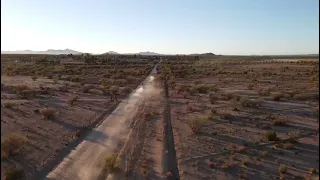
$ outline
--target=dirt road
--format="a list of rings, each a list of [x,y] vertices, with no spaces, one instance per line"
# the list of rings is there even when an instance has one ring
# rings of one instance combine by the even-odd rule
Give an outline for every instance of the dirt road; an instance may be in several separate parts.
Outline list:
[[[66,157],[63,160],[54,170],[49,173],[45,179],[50,180],[95,180],[101,170],[103,165],[102,160],[105,152],[113,152],[118,148],[126,137],[129,131],[129,123],[137,112],[137,108],[140,103],[152,93],[152,89],[149,88],[148,83],[152,82],[153,77],[152,74],[156,73],[156,65],[150,76],[144,81],[144,87],[139,86],[129,97],[128,100],[120,102],[118,106],[97,128],[93,129],[91,133]]]

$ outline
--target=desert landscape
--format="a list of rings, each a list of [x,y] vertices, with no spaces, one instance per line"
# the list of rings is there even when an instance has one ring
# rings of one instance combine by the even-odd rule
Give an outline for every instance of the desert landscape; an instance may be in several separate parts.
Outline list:
[[[193,62],[187,61],[177,61],[169,60],[162,63],[162,67],[168,75],[169,93],[171,108],[172,124],[180,179],[297,179],[318,179],[319,159],[319,138],[318,134],[319,112],[319,88],[318,59],[305,59],[293,58],[289,62],[287,58],[227,57],[223,57],[209,58]]]
[[[99,55],[43,55],[1,54],[1,179],[9,180],[22,179],[87,179],[182,179],[186,180],[211,179],[223,180],[236,179],[317,179],[319,174],[319,58],[311,56],[223,56],[210,53],[193,55],[113,55],[109,54]]]

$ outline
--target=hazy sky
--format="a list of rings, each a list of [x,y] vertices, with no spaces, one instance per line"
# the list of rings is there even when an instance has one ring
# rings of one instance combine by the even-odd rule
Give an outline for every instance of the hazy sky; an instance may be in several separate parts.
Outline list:
[[[1,0],[1,50],[40,50],[69,48],[83,52],[96,53],[102,53],[108,51],[116,51],[121,53],[132,52],[150,51],[162,53],[196,53],[211,52],[219,54],[295,54],[318,53],[319,45],[319,0],[111,0]]]

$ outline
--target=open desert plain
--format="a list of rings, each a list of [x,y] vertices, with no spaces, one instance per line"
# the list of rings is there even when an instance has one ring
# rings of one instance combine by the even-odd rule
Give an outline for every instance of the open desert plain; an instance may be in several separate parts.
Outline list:
[[[185,61],[182,57],[180,61],[170,60],[164,61],[161,65],[161,72],[166,72],[169,89],[169,96],[172,127],[180,179],[217,179],[221,180],[234,179],[318,179],[319,161],[319,138],[318,134],[319,112],[319,63],[318,58],[305,59],[297,57],[232,57],[217,56],[210,58],[203,58],[198,61]]]
[[[283,179],[319,179],[319,141],[318,137],[319,109],[319,57],[219,56],[215,55],[185,56],[95,55],[7,55],[1,54],[1,179],[6,180],[30,179],[65,180],[103,180],[107,179],[154,180],[168,179],[195,180],[219,180],[248,179],[252,180]]]

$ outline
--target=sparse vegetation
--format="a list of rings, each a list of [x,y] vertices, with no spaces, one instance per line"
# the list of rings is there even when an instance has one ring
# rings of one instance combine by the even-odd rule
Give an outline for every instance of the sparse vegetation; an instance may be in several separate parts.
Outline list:
[[[311,174],[313,174],[317,172],[316,168],[310,168],[308,172]]]
[[[50,119],[54,117],[56,112],[57,111],[51,108],[44,108],[40,110],[40,112],[46,119]]]
[[[192,130],[194,133],[198,133],[201,129],[204,124],[208,121],[208,118],[204,116],[199,117],[195,118],[194,118],[189,121],[189,125]]]
[[[79,99],[79,96],[73,96],[72,98],[68,100],[68,104],[71,106],[73,106],[75,102]]]
[[[26,142],[27,138],[23,136],[18,134],[12,134],[7,136],[1,137],[1,158],[7,157],[10,156],[18,155],[21,151]]]
[[[22,168],[18,168],[14,166],[10,166],[5,169],[4,178],[6,180],[21,180],[25,179],[26,175],[25,177],[25,172]]]
[[[224,56],[216,55],[211,57],[199,56],[161,56],[162,61],[158,68],[159,73],[154,82],[161,90],[166,78],[169,89],[169,99],[165,101],[151,98],[150,101],[159,103],[156,109],[160,113],[166,101],[170,103],[171,123],[179,169],[182,173],[191,166],[195,170],[183,174],[183,179],[192,179],[192,177],[210,177],[208,169],[214,169],[215,173],[223,176],[223,171],[228,171],[229,175],[243,179],[254,179],[250,166],[262,166],[259,170],[267,178],[274,178],[280,174],[273,170],[279,168],[281,178],[286,178],[285,172],[280,172],[279,163],[287,163],[291,173],[300,177],[306,170],[295,163],[296,161],[303,162],[305,156],[312,156],[307,152],[316,152],[317,144],[308,145],[317,140],[317,136],[307,137],[308,132],[316,132],[319,110],[311,113],[308,108],[315,108],[318,104],[318,62],[304,62],[304,60],[282,61],[284,57],[262,56]],[[57,142],[54,146],[57,150],[82,136],[100,114],[96,112],[105,112],[118,103],[112,100],[121,101],[150,73],[153,66],[161,58],[156,56],[128,55],[62,55],[58,56],[30,55],[2,55],[2,73],[7,80],[2,80],[2,102],[14,102],[17,108],[5,107],[5,103],[2,104],[2,113],[3,137],[7,136],[9,131],[23,131],[28,139],[27,149],[31,152],[38,146],[44,151],[40,152],[20,154],[29,160],[27,165],[23,161],[21,164],[24,168],[28,165],[35,169],[47,159],[37,157],[50,157],[48,148],[52,151],[52,142]],[[168,123],[156,115],[151,108],[143,108],[128,124],[133,130],[134,137],[128,151],[128,165],[125,170],[127,176],[138,174],[146,178],[160,172],[152,172],[148,167],[152,164],[160,163],[159,158],[162,144],[167,143]],[[115,172],[118,168],[117,154],[108,154],[105,160],[105,172]],[[44,116],[43,111],[47,107],[54,108],[54,115],[47,118],[57,117],[52,121],[38,121]],[[294,129],[301,129],[306,136],[292,135]],[[4,160],[16,163],[16,158],[6,155]],[[143,150],[140,158],[135,157],[135,148]],[[310,167],[316,167],[317,157],[308,162]],[[72,60],[79,64],[66,64],[63,59]],[[310,178],[316,177],[316,172],[310,170],[308,174]],[[123,146],[122,142],[114,146],[114,152]],[[166,175],[174,177],[176,172],[170,170]],[[163,153],[164,157],[172,153],[169,148]],[[23,64],[33,58],[31,66]],[[22,63],[11,63],[18,58]],[[201,157],[211,159],[204,162]],[[232,167],[240,168],[236,173]],[[163,90],[159,96],[165,96]],[[146,158],[156,162],[147,162]],[[133,161],[138,168],[133,168]],[[185,163],[192,160],[196,163]],[[2,155],[6,154],[2,148]],[[27,176],[33,172],[26,172]],[[147,121],[152,117],[152,121]]]
[[[283,164],[281,164],[279,168],[279,172],[282,174],[286,173],[287,171],[287,166]]]
[[[264,132],[266,133],[264,134],[266,139],[269,141],[276,141],[277,140],[277,136],[276,132],[272,131],[266,131],[268,132]]]
[[[110,173],[115,171],[119,169],[120,161],[118,158],[118,155],[116,154],[106,154],[104,158],[105,158],[105,162],[104,169],[105,171],[106,169],[107,173]]]
[[[13,108],[16,104],[17,103],[11,102],[4,102],[3,105],[4,107],[9,109]]]

